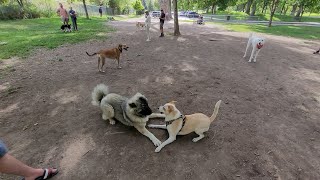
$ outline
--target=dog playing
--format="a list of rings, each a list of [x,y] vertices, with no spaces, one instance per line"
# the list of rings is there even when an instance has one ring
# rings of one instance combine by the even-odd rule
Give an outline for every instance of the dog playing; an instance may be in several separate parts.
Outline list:
[[[87,51],[86,53],[89,57],[90,56],[98,55],[98,68],[99,72],[106,72],[103,69],[103,67],[105,63],[105,59],[107,58],[111,59],[115,59],[116,60],[118,65],[118,69],[121,69],[120,64],[120,56],[123,50],[123,49],[127,51],[129,47],[127,45],[123,44],[119,44],[118,47],[113,48],[111,49],[107,49],[101,50],[97,52],[90,55]]]
[[[122,124],[135,127],[140,133],[148,137],[152,141],[155,146],[159,146],[161,143],[153,134],[146,129],[146,124],[149,118],[162,118],[166,117],[162,114],[157,113],[153,113],[148,104],[146,97],[139,93],[136,93],[133,97],[129,98],[113,93],[109,93],[108,86],[102,84],[98,84],[94,89],[92,93],[92,105],[99,106],[102,112],[102,120],[109,120],[110,125],[114,125],[116,121],[114,120],[120,121]]]
[[[257,37],[255,36],[251,33],[249,37],[249,38],[246,49],[245,53],[243,57],[245,58],[250,45],[252,46],[252,50],[250,58],[248,62],[251,62],[253,60],[255,62],[256,62],[256,58],[260,51],[263,46],[264,46],[265,40],[264,38]]]
[[[170,137],[159,146],[155,149],[155,152],[160,152],[161,149],[165,146],[171,143],[176,140],[176,136],[179,135],[185,135],[194,132],[200,136],[191,140],[194,142],[200,141],[199,140],[205,137],[203,133],[208,131],[210,127],[210,125],[215,119],[218,113],[221,102],[221,100],[219,100],[216,104],[214,110],[214,111],[211,117],[209,117],[201,113],[197,113],[189,115],[182,115],[182,114],[175,106],[175,101],[170,101],[172,102],[167,103],[163,106],[160,106],[159,109],[160,112],[165,114],[165,119],[166,125],[155,125],[151,124],[147,126],[151,128],[156,128],[167,129]]]
[[[143,30],[144,26],[145,28],[145,23],[143,22],[136,22],[136,27],[141,30]]]
[[[67,24],[68,25],[63,24],[65,25],[61,25],[61,29],[60,27],[61,31],[67,32],[71,32],[71,25]]]

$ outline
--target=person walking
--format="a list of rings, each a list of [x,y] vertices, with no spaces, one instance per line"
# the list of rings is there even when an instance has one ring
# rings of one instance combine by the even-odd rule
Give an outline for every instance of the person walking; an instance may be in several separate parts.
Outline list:
[[[161,14],[159,20],[160,18],[160,30],[161,34],[160,37],[164,37],[163,27],[165,19],[165,14],[163,10],[161,8]]]
[[[145,14],[146,19],[145,20],[145,24],[147,36],[147,41],[150,41],[151,40],[150,33],[151,21],[151,17],[149,13],[149,11],[147,11],[145,12],[146,16]]]
[[[69,18],[66,8],[65,10],[62,4],[62,3],[59,3],[59,7],[56,12],[58,13],[56,14],[60,16],[62,21],[64,25],[68,25],[69,19]]]
[[[72,24],[73,28],[73,30],[76,31],[78,31],[77,24],[77,16],[76,12],[71,8],[73,7],[70,7],[69,14],[71,18],[73,26]]]

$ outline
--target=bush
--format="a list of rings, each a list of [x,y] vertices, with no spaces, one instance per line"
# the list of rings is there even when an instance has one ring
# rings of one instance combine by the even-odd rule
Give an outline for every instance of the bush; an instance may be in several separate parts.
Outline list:
[[[17,5],[0,5],[0,20],[4,20],[23,19],[27,19],[36,18],[40,18],[40,13],[35,6],[31,5],[29,5],[23,8]]]

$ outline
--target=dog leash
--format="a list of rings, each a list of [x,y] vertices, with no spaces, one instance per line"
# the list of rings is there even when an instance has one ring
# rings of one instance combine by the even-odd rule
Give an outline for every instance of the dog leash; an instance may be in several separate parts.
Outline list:
[[[179,119],[183,118],[183,123],[181,129],[178,131],[180,132],[184,126],[185,124],[185,122],[186,116],[185,116],[181,114],[178,118],[168,121],[166,121],[166,128],[169,124],[170,125],[175,121]]]

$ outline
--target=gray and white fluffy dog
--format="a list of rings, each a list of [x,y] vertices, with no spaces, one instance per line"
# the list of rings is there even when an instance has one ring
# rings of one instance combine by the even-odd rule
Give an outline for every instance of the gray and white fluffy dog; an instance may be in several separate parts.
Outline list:
[[[146,136],[153,142],[155,146],[159,146],[161,143],[153,134],[146,129],[146,124],[149,118],[154,118],[159,117],[163,118],[166,117],[162,114],[157,113],[153,113],[148,104],[146,97],[140,93],[136,93],[133,97],[129,98],[113,93],[109,93],[109,87],[103,84],[98,84],[94,89],[92,93],[92,104],[101,108],[102,112],[102,119],[109,120],[110,124],[115,124],[115,120],[119,121],[123,124],[129,126],[133,126],[142,134]]]

